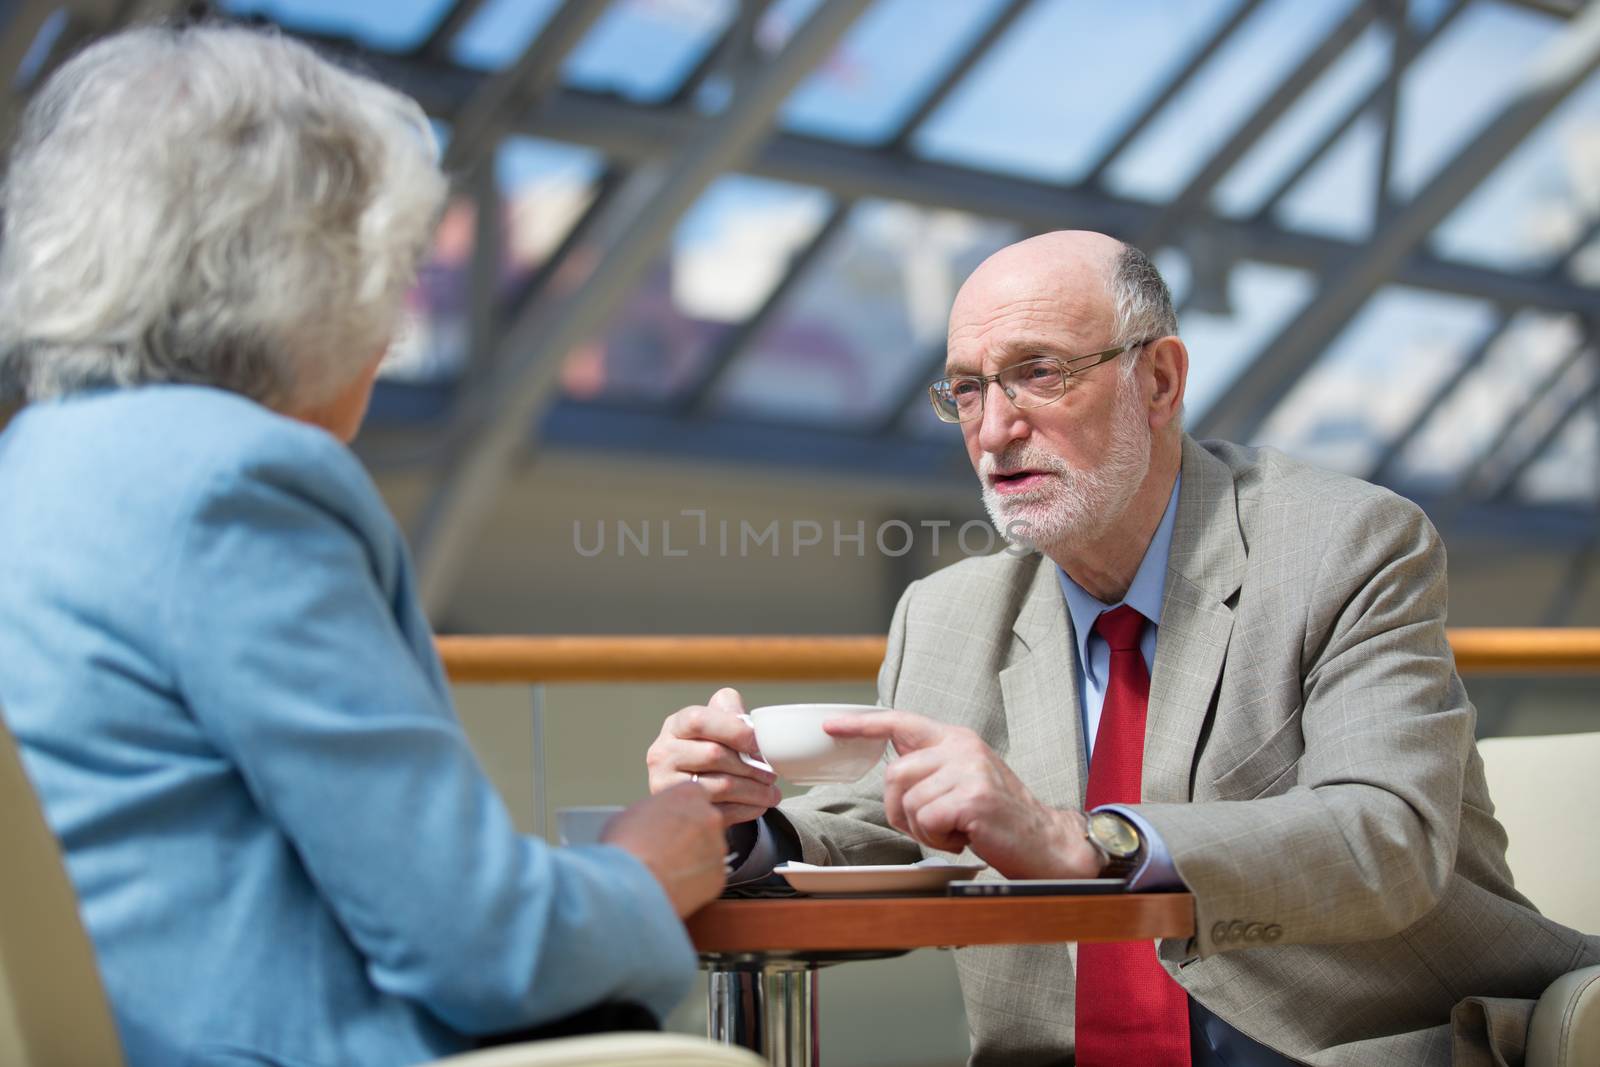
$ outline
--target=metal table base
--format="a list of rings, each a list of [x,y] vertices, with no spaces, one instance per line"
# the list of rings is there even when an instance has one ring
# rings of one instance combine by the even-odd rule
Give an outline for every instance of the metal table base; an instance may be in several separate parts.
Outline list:
[[[702,967],[708,971],[708,1035],[712,1040],[752,1050],[775,1067],[821,1067],[816,989],[818,969],[834,963],[886,958],[905,954],[903,950],[821,952],[702,954]]]

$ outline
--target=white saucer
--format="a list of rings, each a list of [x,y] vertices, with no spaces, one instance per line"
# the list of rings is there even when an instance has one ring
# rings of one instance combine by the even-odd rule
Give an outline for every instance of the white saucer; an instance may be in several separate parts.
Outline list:
[[[949,882],[971,879],[988,868],[983,864],[924,863],[908,865],[817,866],[791,863],[778,866],[774,869],[798,892],[819,895],[939,893]]]

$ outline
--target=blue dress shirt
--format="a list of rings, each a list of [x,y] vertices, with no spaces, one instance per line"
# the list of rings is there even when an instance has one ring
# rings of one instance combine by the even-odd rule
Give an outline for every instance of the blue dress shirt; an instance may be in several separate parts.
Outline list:
[[[1124,598],[1116,604],[1104,604],[1081,587],[1059,567],[1058,578],[1066,600],[1077,643],[1077,677],[1081,719],[1086,755],[1092,757],[1108,681],[1110,646],[1092,629],[1100,614],[1125,603],[1149,620],[1139,644],[1147,670],[1153,670],[1167,568],[1182,476],[1177,477],[1163,516]],[[1181,884],[1167,847],[1150,825],[1132,809],[1118,805],[1103,805],[1095,810],[1117,811],[1136,825],[1147,845],[1145,862],[1130,878],[1130,887],[1138,889],[1180,888]]]
[[[69,866],[130,1067],[232,1064],[289,1067],[399,1067],[465,1050],[474,1035],[532,1027],[607,1000],[633,1000],[664,1016],[691,987],[696,958],[665,894],[641,862],[614,846],[557,849],[519,833],[477,762],[454,714],[399,531],[361,465],[335,438],[230,393],[184,385],[93,392],[24,409],[0,440],[0,701]]]

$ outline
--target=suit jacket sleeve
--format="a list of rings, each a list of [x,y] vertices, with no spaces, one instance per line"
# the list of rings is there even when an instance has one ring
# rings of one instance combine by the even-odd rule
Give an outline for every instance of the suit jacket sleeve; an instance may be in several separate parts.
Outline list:
[[[798,836],[805,862],[832,865],[911,863],[920,858],[921,852],[914,840],[887,825],[882,797],[884,762],[856,783],[814,787],[805,795],[784,801],[778,811]],[[906,632],[907,615],[917,587],[913,582],[898,601],[889,632],[885,657],[878,676],[878,702],[881,707],[894,708]]]
[[[1197,948],[1202,955],[1262,943],[1363,941],[1396,934],[1428,912],[1438,900],[1454,865],[1465,768],[1473,742],[1474,712],[1456,672],[1446,636],[1445,555],[1437,534],[1417,507],[1385,493],[1351,507],[1329,542],[1309,597],[1301,669],[1303,688],[1300,711],[1256,750],[1269,761],[1282,757],[1290,787],[1279,795],[1240,801],[1139,805],[1138,810],[1167,842],[1180,876],[1197,897]]]
[[[450,705],[426,627],[415,607],[403,547],[374,492],[365,510],[321,486],[301,462],[224,471],[200,494],[166,599],[183,699],[213,744],[230,760],[265,816],[277,825],[321,897],[365,958],[370,981],[387,993],[415,1000],[459,1032],[486,1033],[536,1025],[605,1000],[633,1000],[663,1015],[689,990],[695,964],[690,944],[665,895],[642,864],[614,846],[558,850],[516,832],[501,800],[483,775]]]

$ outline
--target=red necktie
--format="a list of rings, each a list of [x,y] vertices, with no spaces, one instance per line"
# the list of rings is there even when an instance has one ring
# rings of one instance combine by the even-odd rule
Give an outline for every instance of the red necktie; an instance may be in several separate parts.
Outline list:
[[[1076,989],[1076,1062],[1079,1067],[1177,1067],[1191,1064],[1187,994],[1160,965],[1152,941],[1079,944]],[[1141,799],[1142,765],[1150,680],[1139,644],[1146,619],[1130,606],[1123,605],[1100,615],[1093,628],[1111,647],[1108,682],[1090,763],[1086,802],[1088,810],[1104,804],[1138,804]]]

